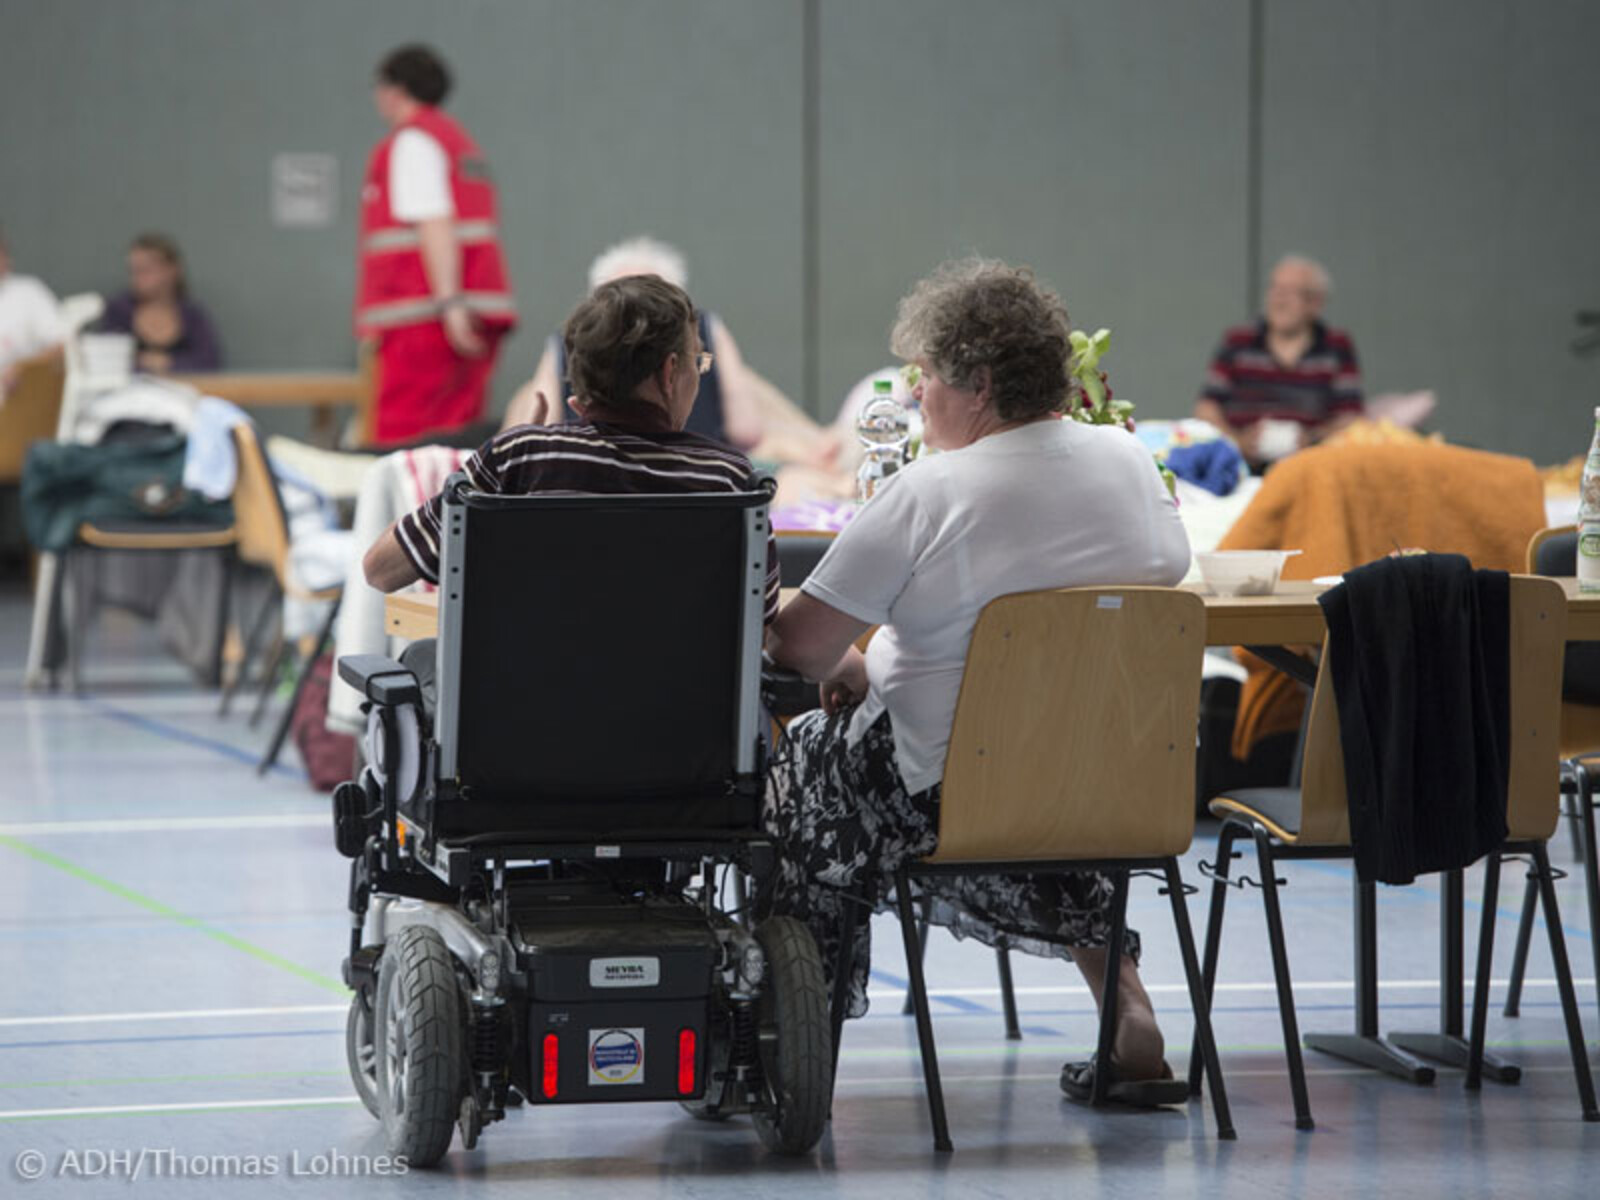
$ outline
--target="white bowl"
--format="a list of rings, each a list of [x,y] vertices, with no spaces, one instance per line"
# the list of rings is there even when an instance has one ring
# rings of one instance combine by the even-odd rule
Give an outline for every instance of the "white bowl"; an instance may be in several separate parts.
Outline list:
[[[1300,550],[1235,550],[1197,553],[1195,557],[1203,578],[1212,593],[1219,596],[1269,595],[1276,589],[1285,560],[1299,554]]]

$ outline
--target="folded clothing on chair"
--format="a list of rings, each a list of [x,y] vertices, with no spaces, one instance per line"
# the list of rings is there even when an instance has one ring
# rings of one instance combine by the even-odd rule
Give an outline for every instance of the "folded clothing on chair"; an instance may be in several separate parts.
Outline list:
[[[1503,571],[1477,570],[1461,555],[1432,554],[1381,559],[1346,573],[1343,583],[1318,598],[1328,625],[1328,653],[1338,710],[1354,858],[1360,880],[1404,885],[1421,873],[1464,867],[1501,844],[1507,836],[1506,813],[1509,752],[1509,576]]]

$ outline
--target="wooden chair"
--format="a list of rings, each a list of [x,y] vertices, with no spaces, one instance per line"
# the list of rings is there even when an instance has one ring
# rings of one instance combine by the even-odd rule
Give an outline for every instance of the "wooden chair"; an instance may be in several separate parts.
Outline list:
[[[245,638],[244,660],[239,668],[241,677],[247,670],[272,613],[280,609],[283,598],[328,603],[328,611],[310,652],[295,666],[295,687],[257,770],[262,774],[274,764],[292,723],[292,719],[312,666],[328,646],[342,595],[342,585],[320,589],[308,589],[297,581],[290,561],[290,536],[286,512],[270,465],[253,425],[241,424],[233,428],[238,468],[233,500],[240,562],[266,570],[276,586],[265,596]],[[285,647],[281,644],[264,668],[263,699],[272,686]],[[225,712],[229,691],[225,691],[223,705]]]
[[[60,417],[65,379],[65,366],[60,352],[52,352],[29,359],[20,364],[14,386],[0,404],[0,485],[15,485],[21,481],[23,464],[29,447],[37,440],[54,440]]]
[[[1590,698],[1597,681],[1592,674],[1600,665],[1600,646],[1588,644],[1569,646],[1564,669],[1564,690],[1560,719],[1560,792],[1564,809],[1571,800],[1573,855],[1583,866],[1597,991],[1600,991],[1600,869],[1596,848],[1596,808],[1600,803],[1600,705],[1568,699],[1575,671],[1586,673],[1584,699]],[[1576,572],[1577,526],[1564,526],[1543,529],[1529,541],[1527,572],[1547,576],[1573,576]],[[1530,874],[1526,888],[1504,1012],[1507,1017],[1517,1017],[1539,894],[1538,880]]]
[[[1481,937],[1471,1043],[1459,1038],[1461,962],[1451,957],[1452,939],[1459,954],[1460,872],[1447,872],[1441,1010],[1447,1020],[1440,1034],[1379,1036],[1378,1018],[1375,884],[1356,881],[1356,1029],[1351,1034],[1307,1034],[1307,1046],[1420,1083],[1432,1083],[1435,1071],[1407,1051],[1414,1050],[1468,1067],[1470,1087],[1483,1070],[1481,1005],[1485,1003],[1499,861],[1502,854],[1523,853],[1533,856],[1546,899],[1546,916],[1585,1119],[1594,1119],[1595,1101],[1544,844],[1554,826],[1556,694],[1555,684],[1564,640],[1566,604],[1562,588],[1550,581],[1517,575],[1511,579],[1510,710],[1512,733],[1508,788],[1509,841],[1486,859],[1485,931]],[[1256,846],[1297,1128],[1313,1128],[1278,896],[1278,860],[1352,858],[1337,705],[1329,671],[1318,672],[1312,698],[1299,788],[1248,789],[1212,800],[1209,808],[1222,822],[1215,863],[1205,869],[1214,879],[1204,958],[1204,985],[1208,997],[1213,989],[1228,887],[1256,881],[1229,878],[1235,840],[1248,836]],[[1191,1058],[1191,1086],[1198,1086],[1201,1046]],[[1509,1067],[1496,1072],[1503,1081],[1513,1082],[1521,1072]]]
[[[896,873],[895,885],[936,1149],[951,1149],[910,887],[912,878],[1105,870],[1115,878],[1114,909],[1100,1024],[1093,1103],[1104,1103],[1109,1080],[1130,873],[1157,872],[1170,899],[1220,1138],[1234,1135],[1202,986],[1178,859],[1193,839],[1195,735],[1206,616],[1199,596],[1172,589],[1125,587],[1024,593],[998,598],[983,609],[971,640],[945,765],[936,853]],[[849,962],[843,962],[835,979],[835,1014],[841,1013]]]

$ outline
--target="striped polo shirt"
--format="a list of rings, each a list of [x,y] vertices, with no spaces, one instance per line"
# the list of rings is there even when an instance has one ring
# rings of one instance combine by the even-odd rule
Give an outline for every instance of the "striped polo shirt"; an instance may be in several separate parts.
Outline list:
[[[1265,321],[1228,330],[1210,366],[1202,395],[1219,403],[1230,426],[1241,429],[1263,419],[1292,420],[1313,427],[1341,414],[1362,411],[1363,401],[1359,370],[1353,344],[1348,334],[1315,321],[1311,346],[1298,362],[1285,366],[1268,349]]]
[[[461,467],[475,488],[486,493],[520,495],[544,492],[620,494],[747,491],[753,467],[744,455],[711,439],[686,431],[628,430],[616,425],[597,422],[559,427],[521,426],[502,432],[465,459]],[[423,579],[436,584],[438,578],[443,506],[442,492],[398,522],[395,529],[400,547]],[[769,624],[778,613],[779,577],[775,547],[769,531],[765,618]]]

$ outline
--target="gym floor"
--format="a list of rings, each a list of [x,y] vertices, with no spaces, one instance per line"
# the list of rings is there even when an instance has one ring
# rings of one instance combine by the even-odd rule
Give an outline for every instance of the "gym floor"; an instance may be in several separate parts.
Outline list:
[[[267,733],[215,715],[216,696],[192,688],[139,624],[107,616],[94,634],[83,697],[21,690],[28,599],[0,593],[0,984],[0,1195],[13,1196],[287,1194],[348,1196],[354,1174],[382,1168],[382,1131],[357,1100],[344,1068],[346,867],[332,847],[328,807],[292,761],[260,779],[252,766]],[[1491,1196],[1591,1197],[1600,1125],[1582,1123],[1543,929],[1537,935],[1520,1019],[1499,1015],[1523,878],[1513,866],[1502,881],[1490,1045],[1524,1066],[1522,1083],[1465,1093],[1460,1072],[1443,1068],[1434,1087],[1418,1087],[1308,1052],[1315,1132],[1294,1130],[1259,892],[1234,892],[1223,947],[1215,1022],[1239,1140],[1217,1142],[1208,1105],[1148,1113],[1081,1108],[1057,1091],[1060,1064],[1087,1056],[1096,1034],[1092,1005],[1075,971],[1063,963],[1013,956],[1024,1040],[1004,1041],[993,953],[935,932],[926,957],[955,1154],[932,1153],[912,1020],[901,1016],[905,959],[893,918],[876,919],[873,1012],[846,1028],[831,1130],[813,1157],[789,1162],[765,1155],[746,1119],[703,1126],[668,1104],[514,1110],[468,1153],[455,1146],[439,1168],[371,1183],[386,1195],[733,1196],[1048,1196],[1084,1188],[1102,1195]],[[1338,863],[1286,863],[1284,905],[1302,1029],[1346,1030],[1352,1026],[1350,868]],[[1384,1029],[1436,1026],[1438,879],[1379,893]],[[1166,900],[1143,879],[1134,881],[1130,919],[1145,934],[1145,976],[1181,1073],[1192,1026]],[[1557,885],[1593,1062],[1600,1029],[1581,879],[1575,870]],[[1203,825],[1183,870],[1193,884],[1216,831]],[[1557,866],[1572,866],[1566,830],[1551,843]],[[1191,920],[1202,931],[1208,895],[1191,899]],[[1469,898],[1468,929],[1475,936],[1480,907]]]

